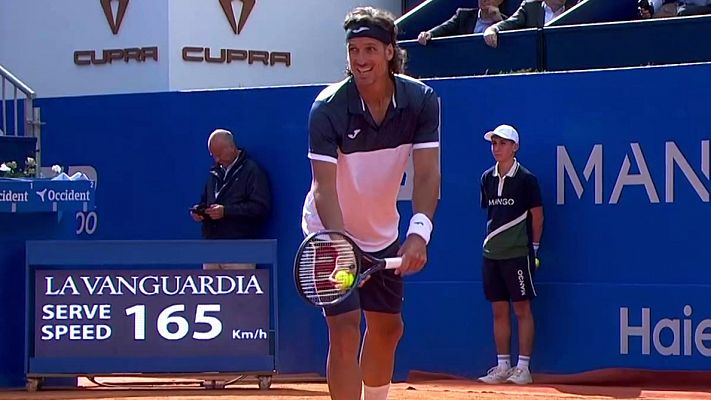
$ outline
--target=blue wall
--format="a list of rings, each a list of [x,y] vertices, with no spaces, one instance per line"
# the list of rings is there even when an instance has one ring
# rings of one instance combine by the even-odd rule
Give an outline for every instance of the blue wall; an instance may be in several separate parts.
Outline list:
[[[24,135],[25,129],[24,106],[25,106],[23,94],[18,91],[17,100],[17,121],[15,119],[15,95],[11,85],[6,81],[5,86],[6,84],[5,103],[3,108],[1,99],[0,101],[0,131],[3,131],[5,135],[19,136]],[[15,129],[15,124],[17,123],[17,129]],[[0,94],[0,100],[2,97]],[[2,90],[0,86],[0,91]]]
[[[24,385],[24,346],[26,337],[24,304],[25,298],[25,240],[50,240],[60,238],[71,238],[75,232],[74,213],[65,212],[51,213],[16,213],[0,212],[0,311],[2,318],[0,325],[0,354],[0,387],[15,387]]]
[[[496,74],[530,68],[541,71],[561,71],[634,66],[662,65],[711,61],[711,41],[698,40],[681,45],[675,37],[705,38],[711,28],[711,15],[638,21],[579,25],[547,26],[538,30],[530,29],[505,32],[500,33],[498,48],[492,49],[485,45],[482,34],[437,38],[423,47],[414,40],[406,40],[399,43],[408,53],[407,71],[412,75],[425,78]],[[569,12],[575,15],[577,8]]]
[[[191,239],[200,237],[199,227],[189,216],[187,209],[198,201],[212,161],[207,151],[207,137],[214,128],[223,127],[235,133],[237,141],[268,171],[272,185],[273,207],[272,220],[267,236],[279,239],[281,273],[280,278],[280,324],[297,333],[302,351],[294,352],[294,344],[286,333],[280,359],[287,369],[320,370],[325,359],[321,352],[325,338],[322,317],[297,298],[291,273],[292,255],[301,241],[300,214],[302,202],[310,184],[310,170],[306,154],[305,129],[311,102],[321,87],[293,88],[98,96],[52,99],[41,101],[43,118],[47,123],[43,134],[44,164],[92,165],[98,172],[97,203],[98,224],[92,239]]]
[[[708,291],[711,287],[707,232],[711,217],[708,199],[708,146],[704,174],[701,167],[703,140],[710,141],[711,131],[702,114],[708,100],[711,66],[704,66],[445,80],[432,82],[443,98],[443,178],[442,199],[436,221],[437,233],[432,245],[432,263],[421,277],[431,282],[414,282],[409,285],[407,337],[400,352],[400,367],[454,372],[472,376],[482,372],[496,358],[490,332],[490,311],[480,292],[480,262],[456,250],[478,248],[483,235],[484,213],[477,208],[479,174],[492,161],[481,135],[485,130],[505,121],[517,127],[523,138],[519,159],[538,175],[542,189],[546,219],[541,255],[543,262],[538,278],[540,299],[535,304],[538,328],[533,367],[542,372],[573,372],[605,367],[629,367],[659,369],[709,369],[709,355],[701,356],[692,343],[692,356],[659,356],[652,342],[650,355],[641,355],[641,338],[630,338],[628,355],[620,354],[620,307],[629,308],[629,326],[641,325],[643,307],[651,308],[651,330],[663,318],[684,319],[684,305],[692,306],[692,329],[711,315]],[[652,204],[641,186],[625,186],[617,204],[608,204],[626,155],[630,157],[632,174],[639,173],[630,143],[639,143],[660,201]],[[676,167],[673,204],[665,202],[665,144],[668,140],[677,143],[706,190],[705,200],[701,200]],[[565,204],[557,205],[557,146],[565,146],[585,188],[580,200],[565,176]],[[581,175],[595,144],[603,144],[603,204],[595,204],[593,178],[587,183]],[[680,107],[668,107],[664,101],[675,98],[695,99]],[[671,330],[662,331],[662,343],[671,344]],[[427,347],[426,360],[411,349]]]
[[[450,19],[455,13],[458,8],[471,8],[478,7],[478,0],[406,0],[404,11],[406,13],[412,10],[419,5],[422,4],[421,8],[409,15],[404,15],[396,21],[399,32],[399,39],[403,40],[417,38],[419,32],[428,30]],[[519,7],[523,0],[504,0],[499,8],[504,15],[511,16]]]
[[[485,215],[478,207],[478,177],[493,162],[482,133],[503,122],[515,125],[523,137],[519,159],[540,178],[546,217],[535,311],[538,329],[533,365],[534,370],[563,373],[613,366],[658,369],[708,369],[710,357],[701,355],[692,339],[690,356],[660,356],[651,337],[651,355],[642,355],[640,337],[629,339],[629,354],[620,354],[620,308],[629,308],[629,326],[642,325],[642,308],[650,308],[650,332],[662,318],[684,320],[684,305],[691,305],[691,328],[711,323],[711,274],[707,232],[711,219],[708,198],[701,200],[676,166],[674,177],[674,202],[665,202],[665,142],[674,141],[707,192],[710,188],[707,165],[702,170],[702,143],[710,138],[705,111],[711,101],[711,65],[596,72],[508,76],[431,81],[442,99],[442,193],[428,265],[422,273],[407,279],[405,312],[406,332],[399,350],[396,378],[402,379],[411,368],[477,376],[495,361],[489,307],[481,293],[479,248],[484,233]],[[199,237],[199,229],[185,211],[196,200],[210,163],[205,138],[214,127],[227,127],[267,170],[272,181],[275,205],[268,236],[279,239],[280,258],[279,299],[281,338],[280,358],[282,372],[323,371],[327,333],[319,312],[306,306],[296,295],[290,274],[292,255],[301,239],[299,224],[302,201],[309,185],[310,173],[306,153],[306,122],[310,103],[321,87],[286,88],[43,99],[45,164],[94,165],[98,172],[98,226],[92,239],[182,239]],[[608,204],[626,156],[631,161],[630,175],[639,172],[631,143],[638,143],[661,202],[652,204],[642,186],[624,186],[617,204]],[[565,203],[556,205],[558,146],[564,146],[585,188],[579,200],[569,178],[564,175]],[[594,145],[602,144],[603,204],[595,204],[594,174],[587,182],[582,173]],[[672,330],[661,330],[661,344],[672,343]],[[410,203],[402,202],[403,218],[409,218]],[[678,335],[683,355],[685,334]]]
[[[711,16],[697,16],[691,17],[657,19],[622,23],[548,27],[543,29],[545,48],[544,58],[546,69],[552,71],[621,67],[626,66],[673,64],[711,61],[711,42],[704,40],[689,40],[686,45],[680,45],[675,35],[687,38],[702,38],[707,36],[711,26]]]
[[[530,72],[542,69],[542,65],[540,60],[541,36],[540,31],[533,29],[510,31],[500,33],[500,45],[496,48],[492,48],[485,44],[482,34],[440,38],[435,38],[425,46],[421,46],[417,41],[408,41],[400,43],[401,47],[407,51],[407,58],[406,69],[410,75],[417,77],[446,77],[497,74],[526,70]]]

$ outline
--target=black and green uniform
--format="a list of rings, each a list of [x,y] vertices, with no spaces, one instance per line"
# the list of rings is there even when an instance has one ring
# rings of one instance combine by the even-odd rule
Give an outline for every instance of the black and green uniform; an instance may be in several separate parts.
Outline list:
[[[533,284],[532,246],[530,209],[542,206],[542,202],[537,178],[515,160],[513,165],[506,175],[500,176],[496,165],[484,172],[481,178],[481,207],[487,209],[488,217],[486,235],[483,245],[483,277],[484,289],[487,299],[491,301],[517,301],[531,299],[536,296]]]

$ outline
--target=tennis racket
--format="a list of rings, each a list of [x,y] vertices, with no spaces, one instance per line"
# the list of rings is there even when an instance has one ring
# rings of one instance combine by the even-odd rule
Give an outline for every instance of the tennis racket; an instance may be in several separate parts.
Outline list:
[[[294,278],[297,291],[309,304],[320,307],[338,304],[359,288],[359,284],[375,272],[387,269],[395,269],[399,267],[402,261],[401,257],[379,259],[363,253],[351,238],[339,231],[320,231],[309,235],[304,239],[297,252],[294,264]],[[352,283],[346,285],[340,278],[347,274],[352,279]]]

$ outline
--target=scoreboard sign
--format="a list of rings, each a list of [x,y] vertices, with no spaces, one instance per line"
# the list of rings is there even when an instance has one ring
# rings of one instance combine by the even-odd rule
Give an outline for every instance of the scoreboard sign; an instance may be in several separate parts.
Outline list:
[[[92,270],[36,270],[34,275],[33,358],[72,357],[76,358],[127,357],[149,358],[192,357],[235,357],[266,356],[270,354],[269,270],[260,269],[254,270],[189,271],[185,270],[127,270],[96,269]]]

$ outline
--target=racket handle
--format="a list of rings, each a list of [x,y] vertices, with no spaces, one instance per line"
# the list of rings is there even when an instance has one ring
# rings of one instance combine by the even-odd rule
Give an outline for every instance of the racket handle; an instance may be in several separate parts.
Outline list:
[[[395,257],[393,258],[384,258],[383,261],[385,261],[385,265],[384,269],[396,269],[400,267],[402,263],[402,258],[400,257]]]
[[[360,280],[364,280],[376,272],[387,269],[396,269],[400,267],[402,263],[402,257],[396,257],[394,258],[385,258],[374,267],[367,270],[360,275]]]

